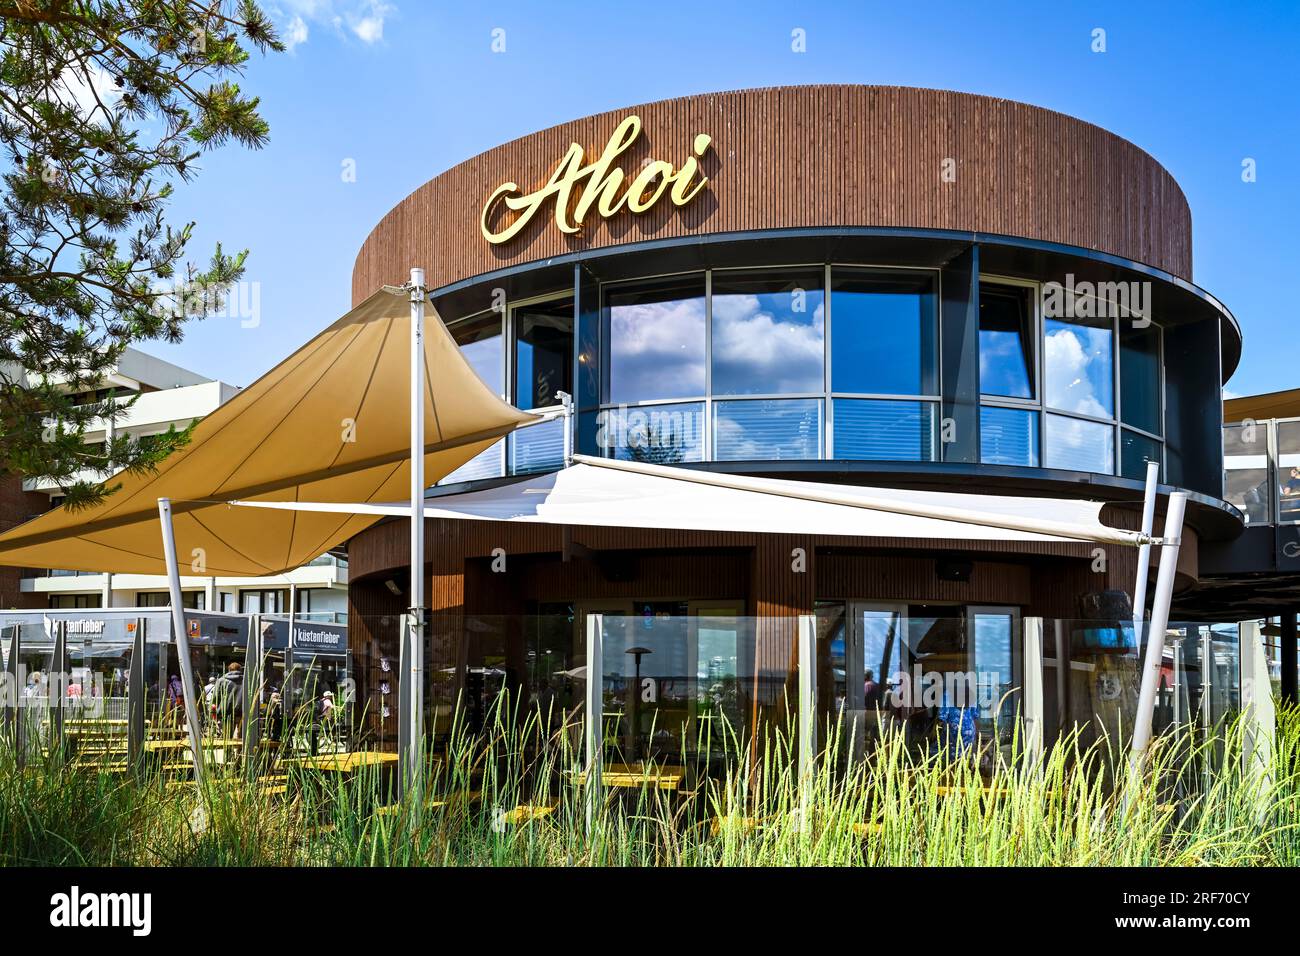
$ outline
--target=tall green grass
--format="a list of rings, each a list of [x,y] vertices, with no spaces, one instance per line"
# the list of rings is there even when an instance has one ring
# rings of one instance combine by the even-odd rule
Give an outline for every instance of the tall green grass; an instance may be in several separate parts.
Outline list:
[[[885,731],[862,761],[823,758],[803,780],[789,734],[778,730],[755,742],[730,734],[726,766],[714,776],[688,774],[682,790],[588,788],[578,779],[583,767],[580,728],[519,711],[503,697],[491,713],[488,732],[474,734],[457,720],[440,754],[430,757],[424,793],[393,802],[391,776],[372,769],[349,779],[292,768],[285,795],[268,795],[262,778],[233,767],[213,768],[204,787],[158,774],[115,776],[47,755],[19,770],[8,748],[0,744],[0,862],[9,865],[318,865],[629,866],[880,865],[1075,866],[1297,865],[1300,861],[1300,710],[1282,712],[1269,764],[1260,768],[1243,761],[1243,724],[1228,725],[1209,743],[1178,735],[1159,739],[1145,765],[1130,774],[1123,748],[1061,739],[1038,761],[1020,753],[1018,739],[981,769],[969,755],[942,750],[918,756],[898,733]],[[843,750],[832,732],[827,754]]]

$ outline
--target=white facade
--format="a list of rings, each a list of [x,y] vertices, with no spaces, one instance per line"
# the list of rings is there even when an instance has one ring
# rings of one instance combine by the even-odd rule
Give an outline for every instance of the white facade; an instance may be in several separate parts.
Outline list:
[[[163,433],[173,426],[181,430],[226,402],[240,391],[237,387],[205,377],[130,348],[100,385],[139,395],[122,417],[86,430],[86,442],[97,443],[124,433],[136,437]],[[348,573],[346,560],[326,554],[304,566],[274,577],[181,577],[187,605],[211,610],[287,612],[291,587],[296,592],[299,610],[321,620],[345,620]],[[167,581],[162,575],[90,573],[54,570],[41,576],[22,579],[22,592],[47,595],[45,604],[50,607],[117,607],[162,606],[167,603]],[[24,490],[47,493],[55,504],[61,493],[53,482],[24,480]]]

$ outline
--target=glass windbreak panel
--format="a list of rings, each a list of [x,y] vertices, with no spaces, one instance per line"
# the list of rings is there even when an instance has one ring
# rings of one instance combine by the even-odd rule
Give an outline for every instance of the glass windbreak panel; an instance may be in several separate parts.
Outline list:
[[[1162,447],[1161,443],[1146,436],[1135,433],[1127,429],[1121,429],[1120,435],[1121,449],[1121,475],[1128,478],[1145,479],[1148,461],[1160,462],[1162,457]]]
[[[243,684],[246,643],[235,644],[213,643],[191,643],[190,655],[196,689],[200,725],[205,738],[212,738],[213,758],[220,764],[234,759],[237,738],[241,735],[244,704]]]
[[[1113,331],[1110,318],[1063,320],[1048,317],[1045,321],[1044,365],[1046,400],[1048,405],[1055,409],[1101,418],[1114,417]]]
[[[558,418],[550,421],[520,429],[511,435],[509,441],[511,475],[553,470],[563,467],[564,455],[564,418]]]
[[[1069,667],[1063,678],[1065,682],[1066,720],[1062,729],[1066,733],[1078,730],[1081,750],[1100,741],[1106,741],[1121,754],[1126,747],[1134,724],[1141,677],[1141,655],[1144,645],[1131,621],[1056,621],[1069,658]]]
[[[85,763],[110,763],[124,761],[127,757],[129,680],[133,644],[117,642],[82,642],[69,638],[67,646],[69,671],[64,703],[64,737],[68,750]]]
[[[930,461],[935,459],[934,433],[937,403],[894,400],[846,399],[835,398],[833,402],[834,416],[834,456],[838,459],[852,459]]]
[[[1114,429],[1111,425],[1047,413],[1046,420],[1046,434],[1045,467],[1105,474],[1114,474]]]
[[[455,323],[448,330],[471,366],[487,386],[498,395],[505,395],[503,372],[504,362],[502,327],[502,316],[498,313],[492,313]]]
[[[503,460],[504,438],[477,455],[439,481],[438,484],[449,484],[503,476],[504,471]]]
[[[979,304],[980,391],[984,394],[1026,399],[1036,398],[1034,367],[1034,324],[1031,289],[981,284]]]
[[[836,392],[900,395],[937,395],[937,315],[935,275],[928,272],[888,272],[835,268],[832,272],[832,355],[831,388]]]
[[[634,615],[603,615],[602,675],[606,772],[653,762],[665,768],[684,765],[706,770],[729,756],[734,757],[747,738],[752,714],[775,716],[785,698],[789,674],[775,671],[756,674],[752,656],[755,619],[720,613],[692,613],[685,602],[636,602]],[[793,641],[795,619],[770,619],[769,626]]]
[[[348,750],[350,737],[351,687],[347,655],[314,655],[295,648],[293,662],[289,707],[290,751],[302,754],[342,753]]]
[[[51,710],[51,696],[54,680],[53,643],[45,639],[43,626],[23,624],[18,666],[17,682],[20,688],[18,702],[18,729],[21,736],[21,745],[28,756],[32,757],[48,752],[52,744],[54,729]]]
[[[1237,625],[1214,624],[1208,626],[1207,655],[1206,665],[1210,678],[1209,723],[1221,735],[1234,721],[1241,711],[1241,676],[1240,643]]]
[[[712,393],[719,395],[819,393],[824,392],[824,271],[820,270],[744,273],[714,272],[711,305],[712,327]]]
[[[814,399],[796,400],[748,400],[719,402],[714,404],[714,459],[719,460],[799,460],[821,458],[822,402]]]
[[[988,406],[983,406],[980,411],[980,438],[981,462],[988,464],[1015,465],[1034,467],[1039,466],[1039,416],[1037,411],[1022,409]]]
[[[585,671],[585,632],[575,616],[573,603],[539,603],[537,614],[528,616],[524,624],[526,684],[530,707],[536,715],[540,725],[551,732],[570,726],[580,719],[584,705]]]
[[[1124,423],[1157,435],[1163,435],[1161,389],[1160,342],[1160,330],[1153,325],[1136,330],[1121,318],[1120,351],[1120,396],[1121,416]]]
[[[1248,524],[1269,524],[1272,513],[1272,487],[1267,423],[1249,422],[1228,424],[1223,427],[1224,471],[1224,498],[1243,512]]]
[[[1283,522],[1300,522],[1300,421],[1279,421],[1276,426],[1277,434],[1277,467],[1279,491],[1278,521]]]
[[[702,461],[705,418],[703,403],[676,403],[663,405],[628,407],[601,410],[598,418],[597,441],[604,455],[624,460],[640,461],[658,464],[671,464]]]
[[[815,610],[817,641],[817,676],[816,683],[818,728],[822,746],[829,746],[851,703],[848,699],[848,622],[845,602],[817,602]]]
[[[1014,667],[1019,636],[1018,620],[1012,613],[979,611],[971,613],[972,653],[971,668],[975,676],[976,706],[976,726],[979,733],[991,740],[996,739],[1000,745],[1009,745],[1013,738],[1016,717],[1023,704]]]
[[[518,307],[512,310],[515,332],[515,381],[514,404],[520,408],[542,408],[559,404],[558,393],[562,391],[573,394],[572,380],[574,359],[574,303],[572,297]]]
[[[664,279],[656,282],[605,287],[606,324],[609,346],[609,403],[618,403],[704,396],[706,388],[706,304],[704,275]]]

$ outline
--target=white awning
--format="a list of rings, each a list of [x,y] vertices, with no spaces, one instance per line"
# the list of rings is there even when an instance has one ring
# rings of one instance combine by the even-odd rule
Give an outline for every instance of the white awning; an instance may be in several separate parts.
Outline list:
[[[709,473],[687,469],[575,456],[575,464],[558,472],[532,476],[490,489],[426,498],[425,517],[611,527],[935,539],[1058,542],[1096,542],[1132,546],[1151,540],[1136,532],[1111,528],[1100,521],[1101,502],[1066,499],[999,496],[874,488]],[[233,501],[236,506],[345,514],[410,516],[409,503],[355,504],[255,501]]]

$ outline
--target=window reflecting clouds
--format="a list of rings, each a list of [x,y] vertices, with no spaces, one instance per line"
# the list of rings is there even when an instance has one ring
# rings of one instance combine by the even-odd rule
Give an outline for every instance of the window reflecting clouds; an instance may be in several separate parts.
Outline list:
[[[715,395],[820,393],[824,391],[824,277],[822,269],[789,273],[775,272],[735,274],[715,271],[713,278],[712,317],[712,388]]]
[[[703,396],[706,388],[706,304],[704,275],[699,275],[634,286],[610,286],[605,293],[609,339],[609,402],[614,404]]]
[[[1114,417],[1113,378],[1113,339],[1111,319],[1098,320],[1096,326],[1050,319],[1045,322],[1045,384],[1047,404],[1054,409],[1102,418]]]

